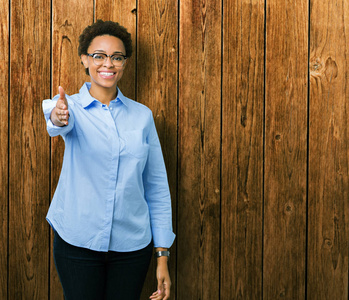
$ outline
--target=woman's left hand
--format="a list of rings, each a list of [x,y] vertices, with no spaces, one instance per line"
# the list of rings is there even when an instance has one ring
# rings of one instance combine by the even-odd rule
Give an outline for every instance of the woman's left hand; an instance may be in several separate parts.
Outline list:
[[[158,258],[157,259],[157,270],[156,274],[158,283],[157,291],[153,293],[150,297],[150,299],[155,300],[168,300],[170,296],[171,281],[170,279],[168,267],[167,262],[167,257],[160,257]]]

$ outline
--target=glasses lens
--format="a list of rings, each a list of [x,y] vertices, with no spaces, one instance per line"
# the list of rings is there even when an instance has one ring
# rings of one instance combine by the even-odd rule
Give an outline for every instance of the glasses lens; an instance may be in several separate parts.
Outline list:
[[[124,62],[125,62],[125,58],[123,56],[116,54],[112,56],[111,59],[111,60],[114,65],[114,66],[119,67],[123,66]]]
[[[93,54],[93,60],[96,65],[102,65],[106,58],[106,55],[101,53],[95,53],[97,54]]]

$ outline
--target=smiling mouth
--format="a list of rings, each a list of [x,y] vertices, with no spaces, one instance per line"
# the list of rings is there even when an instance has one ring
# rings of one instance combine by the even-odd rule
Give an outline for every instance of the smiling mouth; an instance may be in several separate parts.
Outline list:
[[[98,73],[102,76],[112,76],[116,74],[117,73],[111,72],[100,72]]]

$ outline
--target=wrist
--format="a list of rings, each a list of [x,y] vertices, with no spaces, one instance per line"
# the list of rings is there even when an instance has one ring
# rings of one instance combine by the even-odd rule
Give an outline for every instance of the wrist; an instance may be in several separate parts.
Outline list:
[[[153,248],[155,249],[155,252],[162,251],[168,251],[168,248],[158,247]]]
[[[155,256],[157,260],[158,263],[165,263],[167,264],[170,254],[170,250],[169,252],[167,248],[156,247],[158,248],[155,248]]]
[[[166,266],[167,268],[168,261],[168,257],[164,256],[160,257],[159,257],[156,259],[158,267],[159,266]]]

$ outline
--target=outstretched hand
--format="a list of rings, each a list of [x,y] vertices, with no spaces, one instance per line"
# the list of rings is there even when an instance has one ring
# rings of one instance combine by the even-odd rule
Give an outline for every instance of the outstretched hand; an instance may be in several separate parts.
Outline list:
[[[51,120],[54,125],[62,127],[63,126],[68,125],[69,115],[68,107],[68,103],[66,98],[64,89],[60,86],[59,87],[59,98],[57,101],[56,106],[52,111],[50,116]]]

